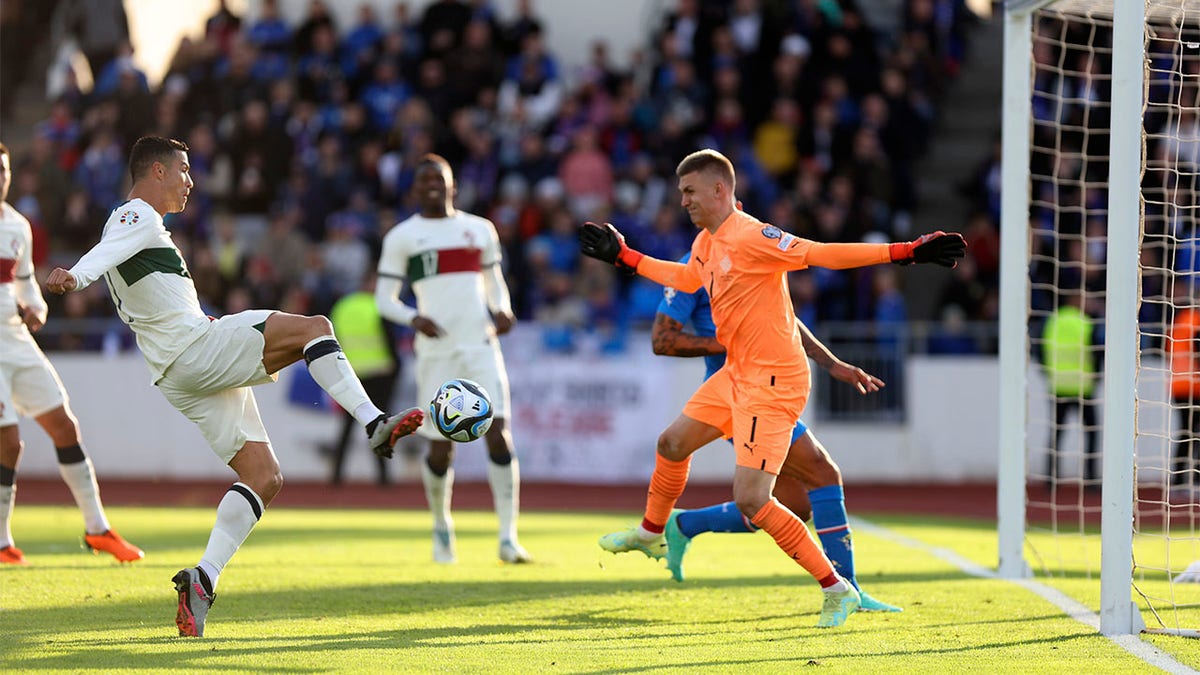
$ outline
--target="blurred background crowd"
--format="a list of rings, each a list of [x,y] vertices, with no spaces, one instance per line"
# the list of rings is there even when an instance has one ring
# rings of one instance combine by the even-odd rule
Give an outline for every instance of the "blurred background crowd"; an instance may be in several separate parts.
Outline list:
[[[26,55],[39,40],[75,39],[94,76],[88,87],[70,67],[51,73],[56,91],[26,138],[2,138],[13,150],[14,183],[8,200],[33,223],[38,271],[69,265],[99,238],[101,225],[127,192],[126,150],[142,134],[173,136],[189,143],[194,186],[187,210],[166,220],[189,263],[204,305],[215,315],[263,306],[301,313],[326,313],[339,297],[371,284],[382,234],[415,210],[409,191],[415,158],[431,150],[449,159],[458,179],[458,207],[494,221],[505,252],[504,266],[518,318],[536,324],[548,351],[622,353],[630,331],[650,325],[662,288],[580,259],[574,230],[582,220],[611,221],[646,254],[672,260],[687,252],[695,231],[679,206],[673,167],[685,154],[703,146],[717,148],[737,167],[738,194],[747,211],[798,235],[822,241],[880,241],[910,238],[928,229],[913,219],[921,199],[915,167],[936,134],[948,87],[963,65],[973,17],[958,0],[902,0],[886,30],[868,23],[856,0],[678,0],[665,6],[636,52],[616,59],[602,38],[590,43],[590,59],[569,66],[547,47],[552,30],[533,0],[516,2],[517,12],[502,16],[489,0],[437,0],[416,10],[398,1],[387,14],[374,3],[360,5],[354,23],[340,24],[323,0],[312,0],[302,21],[286,20],[273,0],[262,0],[242,16],[221,5],[199,38],[182,39],[161,82],[154,83],[135,64],[123,0],[48,0],[38,3],[5,3],[0,38],[0,115],[10,120],[16,86],[45,76]],[[808,270],[791,275],[796,312],[807,323],[858,321],[877,328],[919,318],[953,326],[966,321],[994,321],[998,307],[999,144],[956,187],[972,205],[960,227],[971,243],[969,260],[917,291],[936,300],[914,317],[893,265],[852,271]],[[82,293],[50,298],[54,320],[113,316],[102,284]],[[132,342],[123,329],[107,332],[60,330],[41,338],[47,349],[127,348]],[[973,353],[993,346],[949,329],[932,332],[922,349],[936,353]]]

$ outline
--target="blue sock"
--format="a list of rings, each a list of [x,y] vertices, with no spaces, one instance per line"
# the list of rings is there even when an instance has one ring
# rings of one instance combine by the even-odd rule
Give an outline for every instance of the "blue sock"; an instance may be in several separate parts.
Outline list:
[[[852,541],[844,500],[843,488],[839,484],[810,490],[808,494],[811,503],[813,526],[817,533],[826,554],[840,575],[858,588],[855,573]]]
[[[690,538],[705,532],[753,532],[757,530],[741,513],[734,502],[731,501],[705,508],[685,511],[678,515],[677,522],[681,532],[686,536]]]

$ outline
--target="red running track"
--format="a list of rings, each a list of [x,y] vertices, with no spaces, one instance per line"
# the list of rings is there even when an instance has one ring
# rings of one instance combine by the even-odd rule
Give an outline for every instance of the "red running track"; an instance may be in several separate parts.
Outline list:
[[[876,514],[950,516],[992,521],[996,520],[996,487],[990,483],[958,484],[850,484],[845,487],[849,512],[865,516]],[[423,487],[415,481],[382,486],[367,482],[334,486],[321,482],[287,482],[272,507],[425,509]],[[523,511],[595,511],[638,512],[644,507],[645,485],[587,485],[564,483],[526,482],[520,487]],[[102,500],[109,505],[193,506],[214,508],[230,483],[211,481],[175,481],[104,479],[101,485]],[[1101,506],[1100,491],[1082,491],[1071,485],[1059,487],[1053,494],[1042,484],[1029,483],[1027,515],[1030,522],[1075,527],[1082,521],[1091,526],[1100,524]],[[1200,498],[1169,505],[1158,489],[1139,489],[1138,527],[1160,526],[1168,513],[1173,526],[1200,526]],[[72,504],[71,494],[60,479],[19,479],[18,504]],[[690,484],[679,503],[680,508],[695,508],[731,500],[731,487],[720,484]],[[457,482],[454,489],[454,508],[484,510],[492,509],[491,493],[486,483]]]
[[[850,511],[857,514],[877,513],[927,515],[948,515],[995,520],[995,484],[911,485],[879,484],[853,484],[846,487],[847,501]],[[322,482],[285,482],[284,488],[273,503],[273,507],[425,508],[425,499],[421,484],[414,482],[379,486],[372,483],[349,483],[334,487]],[[524,482],[521,487],[522,510],[532,511],[605,511],[638,512],[644,505],[646,487],[642,485],[605,486],[556,483]],[[101,479],[101,496],[106,505],[187,506],[216,506],[230,482],[148,481],[124,479]],[[61,480],[20,478],[18,482],[18,503],[23,504],[72,504],[71,494]],[[731,487],[723,484],[691,484],[679,502],[682,508],[700,507],[731,500]],[[488,510],[492,509],[492,499],[487,483],[458,482],[454,490],[454,508]]]

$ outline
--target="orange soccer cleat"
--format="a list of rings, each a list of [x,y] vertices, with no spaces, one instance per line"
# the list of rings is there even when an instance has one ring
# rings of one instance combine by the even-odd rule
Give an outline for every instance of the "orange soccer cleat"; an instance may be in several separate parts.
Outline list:
[[[13,545],[0,548],[0,564],[4,564],[27,565],[28,563],[25,558],[22,551]]]
[[[100,534],[85,534],[85,544],[95,553],[102,551],[109,553],[122,562],[132,562],[144,558],[144,552],[126,541],[115,531],[110,529]]]

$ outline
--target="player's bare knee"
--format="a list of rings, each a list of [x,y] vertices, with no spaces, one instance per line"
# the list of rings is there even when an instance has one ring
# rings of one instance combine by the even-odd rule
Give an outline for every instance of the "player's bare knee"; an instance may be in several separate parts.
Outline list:
[[[686,444],[677,435],[673,434],[668,430],[659,435],[657,442],[657,450],[658,454],[666,459],[673,461],[682,461],[688,457],[694,449],[686,447]]]
[[[334,331],[333,326],[330,320],[324,314],[308,317],[314,338],[322,336],[334,336]]]
[[[283,478],[281,473],[276,467],[276,470],[265,474],[258,479],[255,484],[250,484],[262,501],[264,506],[269,504],[278,494],[281,490],[283,485]]]
[[[839,468],[830,461],[818,463],[813,469],[811,479],[805,481],[812,489],[834,486],[842,484],[842,477]]]
[[[766,504],[771,498],[770,493],[757,490],[735,490],[734,495],[734,501],[740,512],[748,518],[753,518]]]

